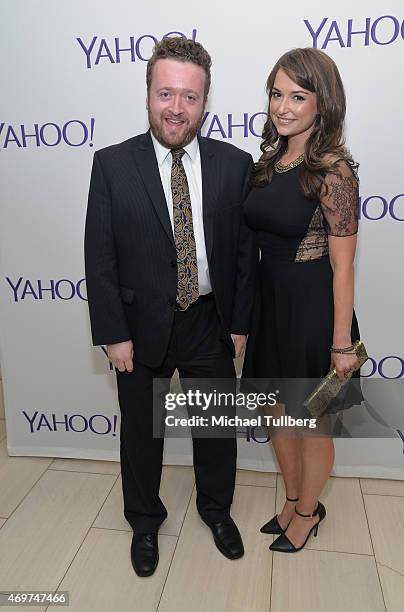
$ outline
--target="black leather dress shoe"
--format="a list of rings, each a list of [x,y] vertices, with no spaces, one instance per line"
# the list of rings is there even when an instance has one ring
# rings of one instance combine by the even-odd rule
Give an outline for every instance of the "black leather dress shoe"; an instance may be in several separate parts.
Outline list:
[[[131,559],[132,565],[137,575],[143,577],[149,576],[153,574],[158,564],[159,559],[158,542],[157,533],[141,534],[137,534],[135,533],[132,538],[131,551]]]
[[[216,546],[223,555],[230,559],[238,559],[244,555],[244,549],[240,533],[236,525],[230,516],[221,521],[212,523],[202,519],[210,528],[212,532]]]

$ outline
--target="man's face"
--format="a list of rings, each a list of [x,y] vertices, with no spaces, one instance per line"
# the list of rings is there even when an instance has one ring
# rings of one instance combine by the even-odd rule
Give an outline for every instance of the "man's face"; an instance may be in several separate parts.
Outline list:
[[[146,101],[150,126],[154,135],[161,144],[168,148],[182,148],[191,142],[195,137],[200,126],[207,100],[204,90],[206,77],[204,69],[196,64],[164,58],[157,61],[153,67],[151,84]]]

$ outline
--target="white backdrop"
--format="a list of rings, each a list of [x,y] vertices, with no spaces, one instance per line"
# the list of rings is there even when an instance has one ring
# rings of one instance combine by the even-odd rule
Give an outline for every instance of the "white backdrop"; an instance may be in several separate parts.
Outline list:
[[[284,6],[258,0],[251,4],[235,0],[193,3],[156,1],[145,5],[127,0],[71,0],[67,2],[14,0],[13,4],[3,2],[0,44],[2,95],[0,122],[1,219],[1,365],[4,387],[9,455],[34,455],[118,460],[119,415],[114,374],[103,350],[91,346],[83,262],[83,232],[93,151],[146,130],[145,71],[154,40],[175,31],[202,42],[213,57],[212,90],[201,134],[231,142],[257,156],[266,105],[265,82],[271,66],[284,51],[297,46],[318,46],[336,60],[345,85],[348,99],[347,140],[355,158],[360,162],[361,194],[361,221],[357,264],[356,311],[371,359],[362,372],[367,377],[404,378],[403,326],[404,298],[402,283],[404,200],[402,139],[404,134],[402,63],[404,48],[404,13],[401,0],[331,3],[291,0]],[[403,446],[399,429],[387,440],[336,440],[335,474],[404,478]],[[274,470],[275,465],[267,444],[240,439],[239,467]],[[191,463],[190,440],[167,441],[165,459],[167,463]]]

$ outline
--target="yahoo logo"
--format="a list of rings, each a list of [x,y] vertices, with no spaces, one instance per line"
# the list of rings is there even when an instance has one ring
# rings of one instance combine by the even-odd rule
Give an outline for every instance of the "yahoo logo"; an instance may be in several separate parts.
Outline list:
[[[376,195],[369,196],[364,199],[360,196],[359,200],[360,204],[359,211],[359,217],[363,216],[365,218],[374,221],[379,220],[387,216],[389,216],[396,221],[404,221],[404,193],[400,193],[389,200],[382,196]],[[400,215],[400,210],[399,210],[400,204],[403,209]]]
[[[376,45],[388,45],[393,43],[398,39],[404,39],[404,22],[391,15],[384,15],[375,19],[367,16],[364,21],[349,19],[345,22],[331,21],[325,16],[319,24],[311,24],[309,20],[305,18],[304,22],[312,39],[312,44],[313,48],[318,48],[325,49],[330,42],[335,42],[342,48],[351,47],[353,42],[357,43],[364,46],[368,46],[372,43]]]
[[[41,300],[45,299],[54,300],[58,299],[63,300],[70,300],[76,297],[87,302],[86,278],[83,278],[76,282],[66,279],[55,280],[51,279],[47,281],[38,280],[32,281],[28,279],[25,280],[20,276],[17,282],[13,282],[10,277],[6,277],[6,280],[10,286],[13,292],[13,297],[15,302],[27,299]]]
[[[62,125],[53,122],[49,122],[41,125],[37,123],[29,126],[22,124],[13,126],[0,123],[0,148],[6,149],[11,145],[20,148],[26,148],[31,145],[35,147],[45,146],[50,147],[55,147],[62,143],[74,147],[78,147],[82,146],[88,142],[88,146],[92,147],[93,143],[95,123],[95,119],[91,117],[89,126],[83,121],[75,119],[68,121]]]
[[[384,357],[379,361],[378,361],[370,356],[366,363],[361,369],[361,377],[367,378],[372,377],[377,374],[384,379],[390,379],[390,380],[402,378],[404,377],[404,358],[393,355]]]
[[[88,430],[97,435],[106,435],[110,434],[115,437],[117,424],[117,415],[113,416],[112,420],[107,416],[103,414],[96,414],[89,416],[91,417],[78,414],[71,414],[73,415],[64,414],[58,417],[55,413],[47,414],[36,411],[30,416],[24,409],[22,413],[29,423],[30,433],[34,433],[44,429],[51,432],[63,431],[68,432],[82,433]]]
[[[87,69],[91,69],[102,60],[112,64],[121,64],[121,54],[125,53],[125,59],[131,62],[138,60],[146,62],[151,56],[154,45],[158,42],[158,38],[151,34],[144,34],[138,37],[130,36],[123,44],[118,36],[111,41],[104,38],[99,39],[98,36],[93,36],[91,40],[86,43],[81,37],[76,39],[85,55]],[[165,38],[174,35],[189,38],[180,31],[172,31],[163,35],[161,38]],[[189,37],[194,41],[196,40],[197,30],[193,29]]]
[[[264,444],[268,443],[271,439],[268,427],[264,426],[260,427],[252,427],[248,426],[245,428],[237,429],[237,437],[240,437],[244,439],[248,442],[252,441],[258,443]],[[265,433],[264,435],[263,430]]]
[[[263,126],[267,116],[266,112],[257,112],[252,115],[248,113],[244,113],[236,118],[231,113],[220,117],[218,114],[213,114],[209,112],[205,112],[201,123],[200,132],[209,139],[212,134],[219,134],[223,139],[232,138],[235,129],[238,135],[242,135],[245,139],[251,135],[261,138]]]

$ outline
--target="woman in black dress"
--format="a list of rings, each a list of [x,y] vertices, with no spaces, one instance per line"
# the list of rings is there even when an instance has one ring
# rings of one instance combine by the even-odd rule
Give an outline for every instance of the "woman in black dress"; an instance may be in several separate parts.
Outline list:
[[[354,258],[358,225],[358,184],[355,164],[344,145],[343,128],[345,113],[345,93],[338,70],[331,58],[318,49],[293,49],[281,57],[268,77],[269,110],[263,133],[262,154],[254,169],[251,192],[244,205],[247,223],[255,231],[260,252],[258,283],[251,333],[248,340],[243,373],[245,379],[286,380],[279,397],[284,400],[277,406],[285,415],[311,417],[302,404],[308,390],[308,379],[321,379],[334,366],[341,379],[356,366],[356,357],[352,352],[352,344],[360,336],[353,308],[354,292]],[[262,527],[261,531],[280,535],[269,548],[282,552],[295,552],[303,547],[312,531],[317,535],[318,524],[325,518],[325,508],[318,499],[334,464],[334,447],[332,435],[308,435],[296,429],[277,434],[272,427],[271,440],[284,478],[287,498],[281,512]],[[295,379],[295,386],[286,379]]]

